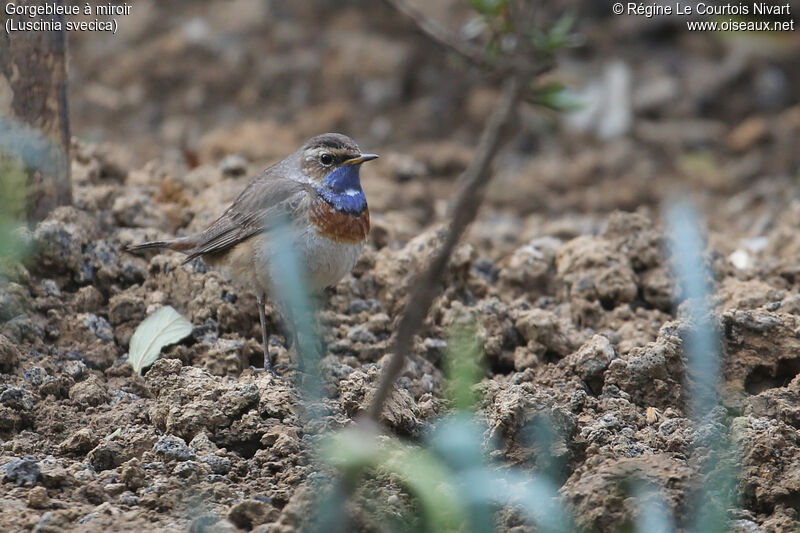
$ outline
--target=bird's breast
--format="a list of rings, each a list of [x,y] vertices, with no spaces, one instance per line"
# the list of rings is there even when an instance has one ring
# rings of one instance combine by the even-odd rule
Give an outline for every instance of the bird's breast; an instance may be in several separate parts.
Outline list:
[[[313,203],[309,216],[310,221],[315,228],[319,236],[340,244],[359,244],[365,242],[370,229],[369,211],[366,205],[360,214],[354,214],[340,210],[327,202],[323,199],[318,197]]]

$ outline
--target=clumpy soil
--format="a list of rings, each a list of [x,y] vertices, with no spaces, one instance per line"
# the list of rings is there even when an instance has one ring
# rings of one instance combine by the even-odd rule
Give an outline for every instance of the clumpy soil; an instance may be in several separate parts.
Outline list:
[[[366,406],[388,356],[410,282],[442,241],[446,207],[496,93],[489,83],[449,61],[381,5],[366,2],[321,16],[314,9],[242,2],[138,3],[117,39],[71,35],[74,127],[72,162],[75,205],[58,209],[26,235],[34,252],[22,263],[4,262],[0,274],[0,531],[295,531],[309,518],[322,474],[307,450],[322,431],[347,427]],[[577,86],[594,78],[612,58],[626,64],[632,78],[633,128],[621,136],[603,141],[559,125],[555,117],[527,109],[518,118],[518,133],[500,156],[486,205],[450,263],[441,290],[382,418],[389,432],[414,441],[440,416],[448,413],[442,360],[453,325],[475,323],[485,358],[478,415],[488,425],[484,441],[502,443],[487,460],[537,471],[541,462],[525,436],[525,426],[545,413],[559,432],[551,451],[563,465],[560,490],[580,527],[613,532],[634,520],[638,506],[619,486],[632,476],[657,485],[669,509],[683,522],[699,479],[698,433],[689,419],[683,336],[691,325],[676,307],[659,207],[675,190],[686,190],[705,217],[708,266],[714,277],[713,319],[722,338],[720,406],[714,415],[728,424],[740,454],[734,531],[794,531],[800,506],[800,235],[800,202],[795,200],[800,126],[797,70],[785,42],[767,60],[742,41],[727,42],[662,24],[659,33],[588,11],[579,28],[588,43],[569,59],[564,75]],[[262,357],[255,294],[228,281],[198,260],[184,266],[175,252],[133,255],[122,250],[128,244],[200,230],[217,217],[257,170],[293,151],[306,136],[339,129],[383,157],[364,167],[363,180],[374,222],[369,243],[352,273],[318,298],[326,417],[306,425],[294,383],[238,366],[243,353],[255,362]],[[172,305],[195,325],[191,337],[172,347],[141,377],[125,361],[130,336],[144,317],[162,305]],[[369,480],[351,506],[357,527],[379,530],[387,517],[411,517],[419,508],[391,475]],[[270,306],[271,349],[277,362],[291,364],[295,353],[279,333],[283,321]],[[525,530],[517,512],[499,513],[500,530]],[[463,9],[436,2],[438,17],[464,16]]]

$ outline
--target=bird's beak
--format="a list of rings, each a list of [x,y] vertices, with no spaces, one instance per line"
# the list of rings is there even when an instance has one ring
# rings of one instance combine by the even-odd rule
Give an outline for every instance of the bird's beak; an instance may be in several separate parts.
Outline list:
[[[372,154],[366,153],[368,154],[360,154],[358,157],[352,158],[343,162],[343,165],[355,165],[359,164],[376,159],[379,157],[377,154]]]

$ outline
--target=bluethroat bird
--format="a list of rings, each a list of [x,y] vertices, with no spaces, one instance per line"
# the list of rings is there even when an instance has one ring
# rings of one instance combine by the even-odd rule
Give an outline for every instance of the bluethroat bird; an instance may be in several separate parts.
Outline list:
[[[359,175],[361,163],[378,158],[376,154],[362,153],[352,138],[336,133],[327,133],[309,139],[301,148],[283,160],[267,168],[255,177],[216,221],[203,231],[193,235],[129,246],[130,251],[152,248],[166,248],[187,254],[184,264],[199,257],[247,287],[256,291],[262,335],[265,369],[274,373],[268,346],[268,333],[264,304],[267,297],[282,280],[272,278],[269,241],[277,229],[269,221],[277,215],[285,217],[293,230],[292,243],[298,262],[305,267],[310,292],[315,292],[335,284],[354,267],[366,241],[370,226],[369,211]]]

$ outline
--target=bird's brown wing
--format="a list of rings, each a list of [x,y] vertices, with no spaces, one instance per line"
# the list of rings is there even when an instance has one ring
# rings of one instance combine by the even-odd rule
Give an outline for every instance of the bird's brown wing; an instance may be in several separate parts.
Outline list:
[[[309,185],[293,180],[263,174],[251,181],[228,209],[206,230],[192,237],[194,247],[185,252],[189,255],[183,262],[188,262],[200,256],[222,252],[253,236],[267,231],[282,220],[294,221],[308,210],[310,196],[314,191]]]

